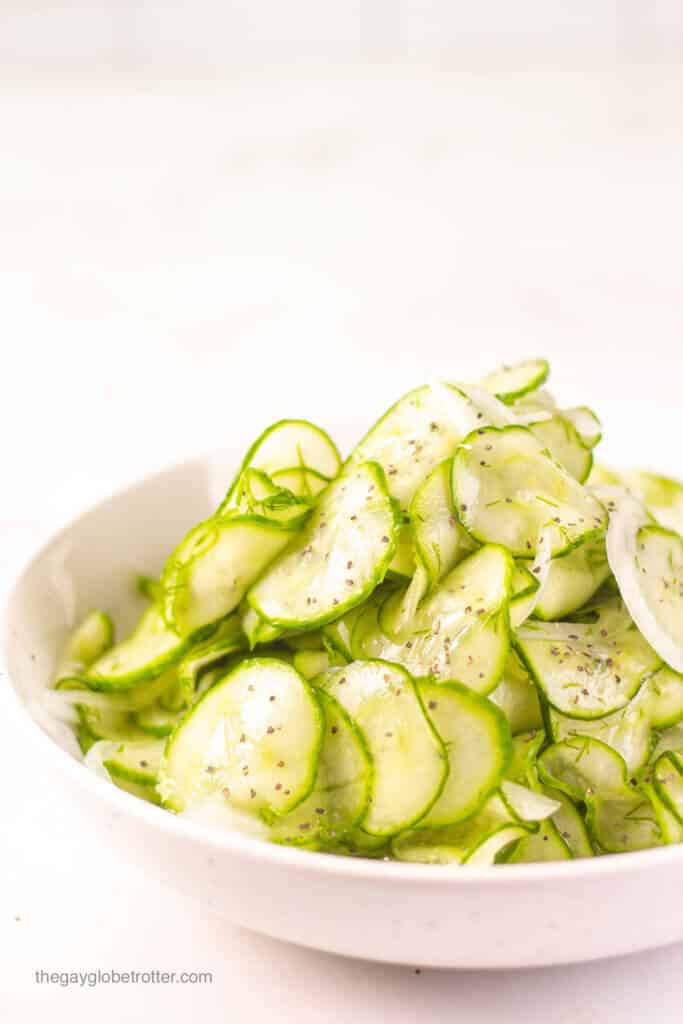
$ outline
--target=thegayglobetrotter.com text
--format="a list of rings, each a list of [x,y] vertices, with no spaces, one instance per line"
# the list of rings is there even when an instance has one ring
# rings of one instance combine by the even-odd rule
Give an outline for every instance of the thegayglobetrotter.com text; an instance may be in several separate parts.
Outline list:
[[[213,984],[213,973],[208,971],[166,971],[154,969],[146,970],[134,970],[98,969],[85,971],[36,969],[34,973],[35,983],[63,987],[95,987],[101,985],[170,985],[177,984],[184,985]]]

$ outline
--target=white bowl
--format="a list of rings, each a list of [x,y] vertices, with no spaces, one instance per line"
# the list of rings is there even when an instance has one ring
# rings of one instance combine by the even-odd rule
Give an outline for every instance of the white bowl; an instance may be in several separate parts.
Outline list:
[[[3,630],[4,657],[20,713],[13,715],[24,734],[27,764],[54,788],[55,800],[74,799],[82,805],[84,829],[99,829],[106,842],[197,901],[200,912],[217,913],[242,926],[295,943],[345,955],[388,962],[441,967],[509,967],[578,962],[655,947],[683,939],[683,846],[567,863],[466,868],[411,865],[345,858],[289,849],[189,822],[138,800],[88,772],[80,762],[71,734],[46,717],[43,698],[64,633],[92,606],[111,609],[124,629],[139,611],[130,581],[134,571],[158,572],[167,553],[190,525],[209,514],[221,495],[234,458],[196,459],[145,479],[88,511],[54,538],[33,559],[17,581],[7,605]]]

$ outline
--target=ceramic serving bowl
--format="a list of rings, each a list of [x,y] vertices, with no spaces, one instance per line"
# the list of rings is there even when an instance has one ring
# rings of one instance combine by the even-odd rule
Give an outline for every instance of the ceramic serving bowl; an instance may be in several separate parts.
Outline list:
[[[348,956],[422,966],[496,968],[578,962],[646,949],[683,939],[683,846],[555,864],[497,866],[489,868],[425,866],[346,858],[285,848],[185,820],[134,798],[90,773],[81,763],[70,732],[46,714],[45,695],[58,652],[68,630],[88,610],[97,606],[111,611],[124,631],[140,611],[130,582],[134,572],[158,573],[168,552],[191,525],[208,515],[220,499],[237,457],[224,455],[197,459],[142,480],[86,512],[42,548],[19,577],[8,600],[3,623],[3,657],[13,692],[11,728],[22,729],[27,764],[54,788],[54,800],[77,800],[82,809],[82,829],[94,829],[147,871],[197,900],[198,912],[219,914],[239,925],[284,940]]]

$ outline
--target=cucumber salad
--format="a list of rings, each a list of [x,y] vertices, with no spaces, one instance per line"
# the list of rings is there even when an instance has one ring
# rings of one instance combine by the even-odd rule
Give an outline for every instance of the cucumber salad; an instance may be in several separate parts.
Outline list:
[[[278,843],[337,854],[444,865],[534,862],[589,857],[683,842],[683,484],[644,472],[618,473],[593,463],[602,426],[587,407],[560,408],[546,387],[548,364],[539,358],[503,368],[475,383],[441,382],[416,388],[395,402],[343,460],[326,431],[304,420],[277,421],[255,440],[218,509],[181,539],[157,578],[136,581],[146,607],[132,634],[116,641],[108,613],[94,609],[70,634],[48,698],[72,726],[87,766],[110,783],[176,814]]]

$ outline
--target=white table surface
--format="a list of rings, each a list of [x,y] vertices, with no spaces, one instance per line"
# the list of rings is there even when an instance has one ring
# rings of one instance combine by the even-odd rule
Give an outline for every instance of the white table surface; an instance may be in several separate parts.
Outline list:
[[[0,95],[0,249],[2,490],[0,504],[0,575],[4,585],[37,539],[88,503],[152,467],[222,443],[236,431],[246,439],[265,422],[287,413],[332,421],[367,418],[413,382],[442,375],[470,377],[500,359],[538,352],[552,357],[561,398],[596,405],[607,422],[606,456],[670,469],[680,454],[680,398],[683,363],[683,95],[681,67],[621,63],[599,70],[486,70],[392,65],[289,74],[276,68],[210,82],[155,82],[124,76],[93,81],[4,82]],[[45,1018],[102,1024],[157,1020],[337,1022],[465,1021],[470,1024],[544,1020],[617,1024],[680,1021],[683,1010],[683,946],[604,964],[521,972],[421,972],[346,961],[281,945],[208,919],[110,852],[46,778],[36,778],[9,726],[0,745],[0,963],[0,1019],[19,1024]],[[55,988],[33,982],[33,971],[99,969],[212,970],[212,985]],[[0,685],[0,721],[9,721]]]

